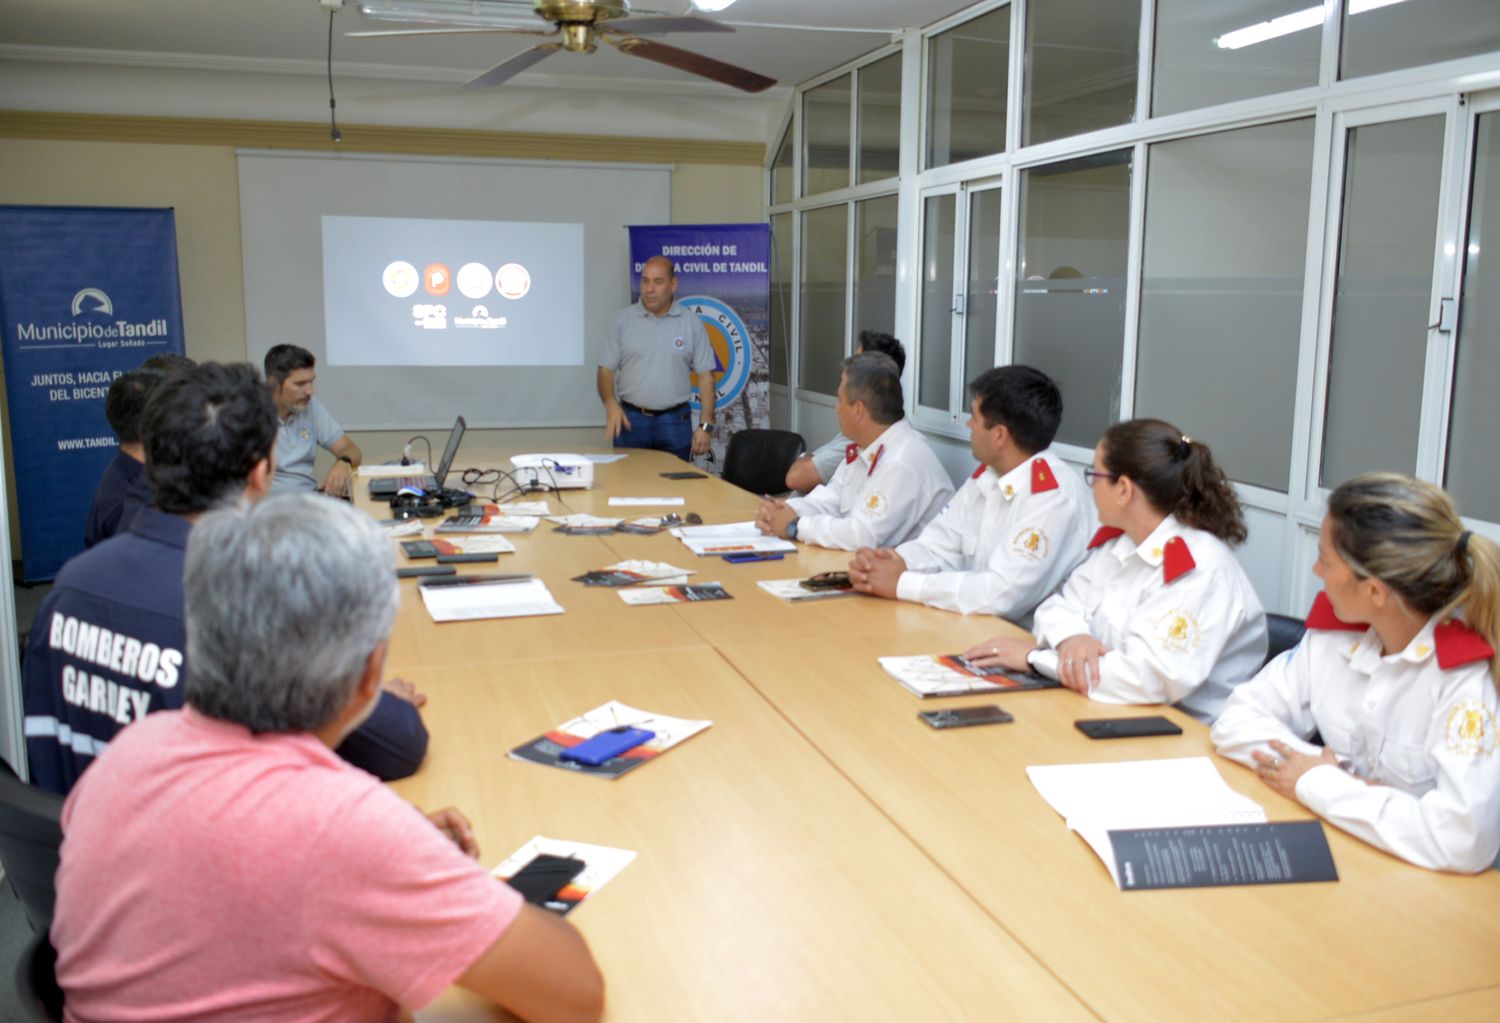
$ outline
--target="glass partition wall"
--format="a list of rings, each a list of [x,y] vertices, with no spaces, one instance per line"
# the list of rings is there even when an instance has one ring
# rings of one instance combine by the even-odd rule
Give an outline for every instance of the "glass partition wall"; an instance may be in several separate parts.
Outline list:
[[[1488,0],[1025,0],[987,0],[802,86],[765,164],[775,246],[777,301],[800,316],[779,328],[778,394],[793,405],[831,404],[838,364],[864,328],[890,329],[908,346],[907,413],[957,465],[966,446],[967,383],[989,366],[1019,361],[1048,371],[1065,393],[1059,449],[1080,465],[1111,421],[1158,415],[1211,444],[1251,515],[1256,583],[1269,607],[1300,611],[1325,494],[1343,478],[1378,467],[1444,482],[1477,529],[1500,539],[1500,456],[1490,439],[1490,397],[1500,376],[1500,243],[1489,245],[1500,207],[1500,4]]]

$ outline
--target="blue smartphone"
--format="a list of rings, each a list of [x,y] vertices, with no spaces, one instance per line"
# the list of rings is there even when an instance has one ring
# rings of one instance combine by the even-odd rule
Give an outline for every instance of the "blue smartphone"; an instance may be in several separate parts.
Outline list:
[[[622,725],[599,733],[575,746],[564,750],[560,755],[560,759],[590,766],[598,766],[654,738],[656,733],[649,730]]]
[[[745,563],[775,560],[782,560],[785,552],[758,552],[752,551],[726,554],[721,556],[723,560],[729,563]]]

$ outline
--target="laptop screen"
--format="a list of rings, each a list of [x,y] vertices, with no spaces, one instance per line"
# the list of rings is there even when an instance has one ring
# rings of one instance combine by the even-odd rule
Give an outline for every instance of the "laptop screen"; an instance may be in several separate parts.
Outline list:
[[[435,479],[439,487],[444,486],[446,478],[449,472],[466,429],[466,422],[460,414],[456,420],[451,432],[440,462],[434,474]]]

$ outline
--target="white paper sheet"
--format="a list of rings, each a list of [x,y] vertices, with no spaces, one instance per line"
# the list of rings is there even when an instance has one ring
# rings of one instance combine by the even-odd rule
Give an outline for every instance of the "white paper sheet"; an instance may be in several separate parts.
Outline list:
[[[418,587],[424,603],[434,622],[462,621],[564,613],[541,580],[533,579],[523,582],[501,582]]]

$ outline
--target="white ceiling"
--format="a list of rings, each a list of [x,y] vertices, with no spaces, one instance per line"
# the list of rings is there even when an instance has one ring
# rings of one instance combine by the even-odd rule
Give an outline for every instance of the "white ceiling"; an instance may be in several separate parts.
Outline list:
[[[289,72],[322,70],[330,16],[311,0],[5,0],[0,26],[0,57],[105,63],[114,56],[131,65],[258,70],[279,64]],[[761,26],[781,24],[820,27],[836,32],[743,26],[734,33],[673,34],[662,41],[771,76],[782,86],[792,86],[888,43],[889,33],[930,24],[973,4],[974,0],[741,0],[714,20]],[[536,44],[535,38],[499,34],[368,39],[344,38],[344,31],[401,27],[361,16],[351,2],[334,17],[334,74],[412,81],[460,82]],[[688,83],[734,95],[732,90],[606,47],[591,55],[556,54],[516,79],[517,85],[569,85],[607,89],[614,85],[631,91],[683,89]],[[681,15],[688,0],[638,0],[635,5]],[[878,32],[851,32],[848,28],[874,29]]]

